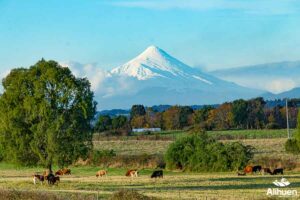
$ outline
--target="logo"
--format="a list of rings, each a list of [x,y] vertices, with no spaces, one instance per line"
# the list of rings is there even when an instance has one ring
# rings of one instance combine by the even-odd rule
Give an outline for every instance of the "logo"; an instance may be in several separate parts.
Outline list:
[[[267,193],[268,196],[298,196],[297,190],[284,189],[276,188],[268,188]],[[287,179],[283,178],[282,177],[280,181],[276,180],[273,183],[275,186],[283,188],[284,187],[286,187],[290,185],[291,184]]]
[[[286,180],[288,179],[283,178],[279,181],[276,180],[272,183],[275,185],[279,187],[286,187],[286,186],[290,185],[290,182]]]

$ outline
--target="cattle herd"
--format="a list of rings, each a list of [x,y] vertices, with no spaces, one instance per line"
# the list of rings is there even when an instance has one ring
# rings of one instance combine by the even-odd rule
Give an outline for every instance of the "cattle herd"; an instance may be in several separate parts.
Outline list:
[[[66,175],[71,175],[71,170],[66,168],[56,171],[53,175],[53,172],[47,171],[46,171],[41,175],[37,173],[33,175],[33,184],[37,184],[39,181],[42,185],[44,181],[47,181],[49,185],[53,185],[56,183],[57,185],[60,180],[59,176]],[[283,168],[277,168],[272,171],[270,168],[264,168],[259,165],[255,165],[257,166],[246,166],[242,172],[237,172],[238,177],[239,176],[244,176],[247,174],[255,174],[259,173],[263,175],[266,174],[275,175],[279,174],[283,175]],[[127,171],[126,170],[125,176],[130,177],[138,177],[139,173],[137,169],[131,169]],[[153,178],[163,178],[163,170],[154,170],[150,177]],[[96,175],[97,179],[99,177],[107,176],[108,172],[106,170],[100,169],[102,170],[97,171]]]
[[[245,176],[246,174],[261,173],[262,175],[266,174],[275,175],[279,174],[283,175],[283,168],[277,168],[272,171],[270,168],[263,168],[262,166],[258,165],[254,166],[247,166],[245,167],[243,172],[237,172],[238,176]]]
[[[36,184],[38,182],[40,182],[42,185],[45,180],[47,181],[49,185],[55,185],[53,184],[57,183],[57,185],[60,180],[60,177],[57,175],[64,175],[71,174],[71,170],[69,169],[61,169],[56,172],[54,176],[53,172],[48,170],[43,173],[42,175],[38,174],[37,173],[33,175],[33,183]]]
[[[36,184],[37,184],[39,181],[42,185],[44,181],[48,181],[48,184],[51,185],[58,184],[59,180],[60,182],[60,177],[58,176],[67,175],[71,175],[71,170],[66,168],[65,169],[61,169],[55,172],[55,174],[53,174],[53,172],[48,170],[46,171],[41,175],[37,173],[33,175],[33,183]],[[131,169],[126,172],[125,176],[130,177],[138,177],[139,172],[138,171],[137,169]],[[152,175],[149,177],[154,178],[163,178],[163,170],[155,170],[157,171],[153,171]],[[107,176],[107,170],[102,170],[104,169],[97,171],[96,175],[97,179],[99,177]]]

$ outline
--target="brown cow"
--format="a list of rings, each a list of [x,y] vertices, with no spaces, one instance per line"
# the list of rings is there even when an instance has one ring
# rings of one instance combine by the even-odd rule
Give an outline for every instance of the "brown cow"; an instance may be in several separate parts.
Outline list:
[[[65,169],[60,169],[54,174],[57,175],[71,175],[71,170],[67,168],[63,168]]]
[[[130,169],[132,170],[128,170],[125,175],[129,177],[138,177],[138,170],[136,169]]]
[[[262,170],[262,174],[268,173],[268,174],[272,175],[272,170],[271,172],[270,168],[263,168]]]
[[[100,177],[105,176],[107,175],[107,171],[105,170],[99,170],[96,174],[97,179],[100,175]]]
[[[248,173],[252,173],[253,171],[253,167],[251,166],[247,166],[244,168],[244,172],[247,174]]]
[[[55,172],[55,175],[63,175],[63,172],[60,168],[59,170]]]
[[[45,179],[46,178],[42,175],[35,174],[34,176],[33,174],[33,183],[36,184],[38,180],[39,181],[40,181],[42,185]]]
[[[63,175],[71,175],[71,170],[67,168],[65,168],[61,171],[63,171]]]

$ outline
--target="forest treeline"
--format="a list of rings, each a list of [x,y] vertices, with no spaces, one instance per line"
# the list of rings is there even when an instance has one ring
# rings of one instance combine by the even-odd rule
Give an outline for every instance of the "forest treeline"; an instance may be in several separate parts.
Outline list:
[[[130,132],[132,128],[160,128],[164,130],[179,130],[192,128],[196,128],[204,130],[218,130],[241,129],[275,129],[286,128],[286,108],[280,104],[273,107],[266,106],[265,100],[261,97],[248,100],[239,99],[232,102],[227,102],[217,106],[205,106],[196,110],[189,106],[173,106],[161,112],[155,110],[151,108],[147,108],[142,105],[133,105],[129,116],[123,116],[121,115],[113,117],[106,115],[101,115],[98,119],[95,128],[95,132],[112,132],[116,134],[125,134]],[[299,99],[289,100],[288,110],[289,116],[289,124],[291,128],[295,128],[297,121],[298,106]]]

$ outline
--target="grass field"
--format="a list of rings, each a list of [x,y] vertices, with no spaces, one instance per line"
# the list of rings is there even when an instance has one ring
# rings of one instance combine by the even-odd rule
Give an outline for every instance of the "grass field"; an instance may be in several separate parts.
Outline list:
[[[14,166],[1,163],[0,166],[0,189],[10,189],[26,191],[38,191],[58,193],[79,193],[91,196],[95,199],[106,199],[113,193],[121,189],[126,189],[135,190],[142,194],[149,196],[157,197],[161,199],[263,199],[267,197],[266,192],[268,188],[275,188],[271,183],[281,176],[273,176],[251,175],[244,177],[239,177],[234,173],[209,173],[211,174],[198,173],[166,172],[163,179],[154,180],[149,178],[150,174],[152,170],[142,170],[140,177],[134,178],[124,177],[125,169],[108,169],[109,176],[96,179],[95,172],[99,169],[96,167],[72,167],[73,174],[70,176],[65,176],[61,177],[61,181],[58,185],[50,186],[46,184],[42,185],[33,185],[30,175],[37,171],[43,171],[39,168],[26,168],[12,169]],[[289,172],[285,177],[292,183],[289,189],[296,189],[300,191],[300,174]]]
[[[228,130],[220,131],[216,130],[212,131],[207,131],[207,133],[215,138],[215,139],[219,140],[223,140],[246,139],[251,139],[274,138],[287,138],[287,133],[286,129],[280,129],[272,130],[264,129],[261,129],[257,130]],[[188,131],[178,130],[174,130],[172,131],[164,131],[153,133],[147,134],[149,133],[134,133],[130,136],[118,136],[120,137],[112,136],[105,137],[97,133],[94,136],[94,140],[97,141],[101,141],[105,140],[107,141],[116,140],[120,141],[120,140],[124,141],[131,140],[174,140],[180,137],[186,136],[189,132]],[[290,129],[290,134],[292,137],[295,132],[295,129]]]
[[[154,180],[149,177],[153,169],[141,169],[139,178],[129,178],[124,176],[126,168],[109,168],[107,177],[100,178],[96,179],[95,174],[100,168],[96,166],[71,166],[72,176],[62,176],[60,184],[53,186],[45,185],[33,185],[31,175],[37,172],[43,172],[42,168],[35,168],[17,167],[13,165],[4,163],[0,163],[0,189],[5,190],[42,192],[65,195],[66,199],[70,199],[77,194],[83,195],[79,199],[85,198],[90,199],[107,199],[115,192],[121,189],[135,190],[142,194],[153,197],[157,197],[161,199],[234,199],[270,199],[266,194],[268,188],[277,188],[271,182],[281,179],[281,176],[261,175],[248,175],[244,177],[237,176],[236,172],[202,173],[196,173],[169,171],[164,171],[165,175],[163,179]],[[265,136],[254,139],[239,139],[240,142],[255,147],[255,153],[252,164],[260,164],[266,167],[274,167],[281,166],[285,164],[289,165],[293,162],[295,164],[294,169],[290,171],[286,171],[284,176],[291,184],[287,189],[295,189],[300,193],[300,173],[298,172],[300,160],[300,156],[288,154],[284,151],[285,135],[285,130],[267,131],[264,130],[260,131],[242,131],[210,132],[210,134],[220,135],[224,134],[241,135],[256,135],[261,134]],[[148,140],[124,139],[108,141],[104,140],[94,141],[94,147],[97,149],[114,149],[118,155],[162,154],[167,150],[168,146],[174,140]],[[175,132],[176,137],[181,137],[186,132]],[[224,142],[238,141],[236,139],[230,140],[226,139],[219,141]],[[175,133],[163,133],[170,136]],[[273,135],[274,137],[268,137],[265,135]]]

